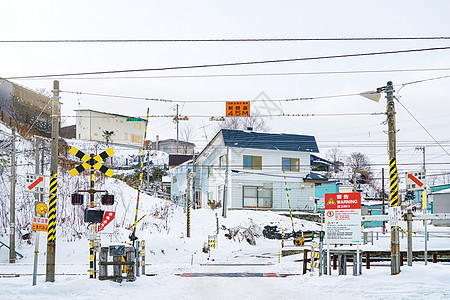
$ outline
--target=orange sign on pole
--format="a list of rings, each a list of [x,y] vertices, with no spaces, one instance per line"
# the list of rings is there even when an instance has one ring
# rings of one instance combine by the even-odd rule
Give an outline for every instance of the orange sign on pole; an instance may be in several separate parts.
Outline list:
[[[250,102],[248,101],[234,101],[230,102],[226,102],[226,116],[229,117],[249,117],[250,115]]]
[[[40,217],[34,217],[33,219],[32,226],[32,230],[35,231],[48,231],[48,218]]]

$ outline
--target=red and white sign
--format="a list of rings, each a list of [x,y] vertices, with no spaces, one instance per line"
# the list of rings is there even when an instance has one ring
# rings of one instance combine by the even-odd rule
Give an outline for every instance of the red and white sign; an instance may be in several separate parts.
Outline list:
[[[104,214],[102,221],[99,225],[98,228],[98,232],[102,231],[114,218],[115,216],[115,212],[111,211],[106,211]]]
[[[425,187],[426,180],[426,176],[425,172],[407,172],[406,175],[406,182],[405,180],[406,185],[406,189],[407,191],[414,190],[423,190]]]
[[[27,188],[26,192],[37,193],[44,193],[45,191],[45,177],[40,175],[34,174],[27,174],[26,177],[26,181],[28,185]]]
[[[33,217],[32,228],[33,231],[48,231],[48,218],[40,217]]]
[[[328,243],[333,244],[352,244],[359,243],[361,239],[361,193],[333,193],[331,194],[325,194],[325,213],[326,233],[325,238]]]

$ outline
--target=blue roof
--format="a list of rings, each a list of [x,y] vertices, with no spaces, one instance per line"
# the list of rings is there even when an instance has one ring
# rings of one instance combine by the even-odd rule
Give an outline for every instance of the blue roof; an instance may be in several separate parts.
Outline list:
[[[293,151],[314,152],[318,153],[319,150],[314,136],[290,134],[283,134],[265,133],[245,131],[240,130],[222,129],[221,131],[225,146],[233,147],[263,149],[278,150]]]

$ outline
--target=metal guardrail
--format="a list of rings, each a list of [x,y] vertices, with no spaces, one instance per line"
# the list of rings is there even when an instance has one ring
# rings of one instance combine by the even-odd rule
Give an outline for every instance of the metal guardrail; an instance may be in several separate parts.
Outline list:
[[[439,214],[429,214],[417,215],[412,217],[412,220],[443,220],[445,219],[450,220],[450,214],[448,213],[443,213]],[[365,216],[361,216],[361,221],[365,222],[374,221],[389,221],[389,216],[387,215],[369,215]]]

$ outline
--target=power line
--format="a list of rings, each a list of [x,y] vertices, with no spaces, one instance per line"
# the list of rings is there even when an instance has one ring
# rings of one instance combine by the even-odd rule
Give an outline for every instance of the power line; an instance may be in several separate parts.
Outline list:
[[[61,90],[60,93],[64,93],[82,95],[101,97],[116,98],[120,98],[134,100],[153,101],[157,102],[180,103],[223,103],[231,100],[182,100],[159,98],[141,97],[133,96],[129,96],[115,95],[99,93],[93,93],[74,91],[65,91]],[[265,98],[263,99],[244,99],[240,98],[239,101],[262,102],[284,102],[303,101],[307,101],[323,99],[339,98],[343,97],[360,96],[360,93],[352,93],[350,94],[343,94],[322,96],[310,97],[298,97],[294,98],[274,99]],[[445,76],[442,76],[424,79],[395,85],[396,86],[401,86],[400,89],[408,85],[410,85],[430,81],[448,78],[450,78],[450,74]]]
[[[415,49],[399,50],[375,52],[335,55],[311,57],[280,59],[257,61],[237,62],[227,63],[205,64],[201,65],[179,66],[153,68],[137,69],[119,70],[107,71],[85,72],[73,73],[53,74],[41,75],[19,76],[5,78],[10,80],[15,79],[40,78],[76,76],[89,75],[114,74],[123,73],[158,71],[170,70],[193,69],[217,67],[224,67],[248,65],[255,65],[277,63],[292,62],[316,60],[329,59],[370,56],[394,54],[407,53],[413,53],[429,51],[446,50],[450,49],[450,46],[446,47],[438,47]]]
[[[221,43],[226,42],[304,42],[327,41],[394,41],[417,40],[449,40],[450,36],[433,36],[429,37],[348,37],[326,38],[236,38],[214,39],[65,39],[57,40],[53,39],[43,40],[0,40],[0,43],[181,43],[198,42],[202,43],[209,42],[217,42]]]
[[[398,102],[410,115],[420,126],[440,147],[450,158],[450,154],[434,137],[420,122],[404,105],[397,97],[395,98]]]
[[[338,71],[329,71],[307,72],[287,72],[265,73],[253,73],[231,74],[210,74],[188,75],[173,75],[151,76],[128,76],[84,77],[70,77],[65,79],[72,80],[108,80],[112,79],[116,80],[131,79],[166,79],[189,78],[211,78],[234,77],[246,77],[269,76],[282,76],[305,75],[317,75],[352,74],[375,73],[384,73],[407,72],[418,72],[441,71],[446,71],[450,70],[450,68],[418,68],[414,69],[397,69],[375,70],[360,70]],[[21,80],[41,80],[43,79],[37,78],[27,78]]]

